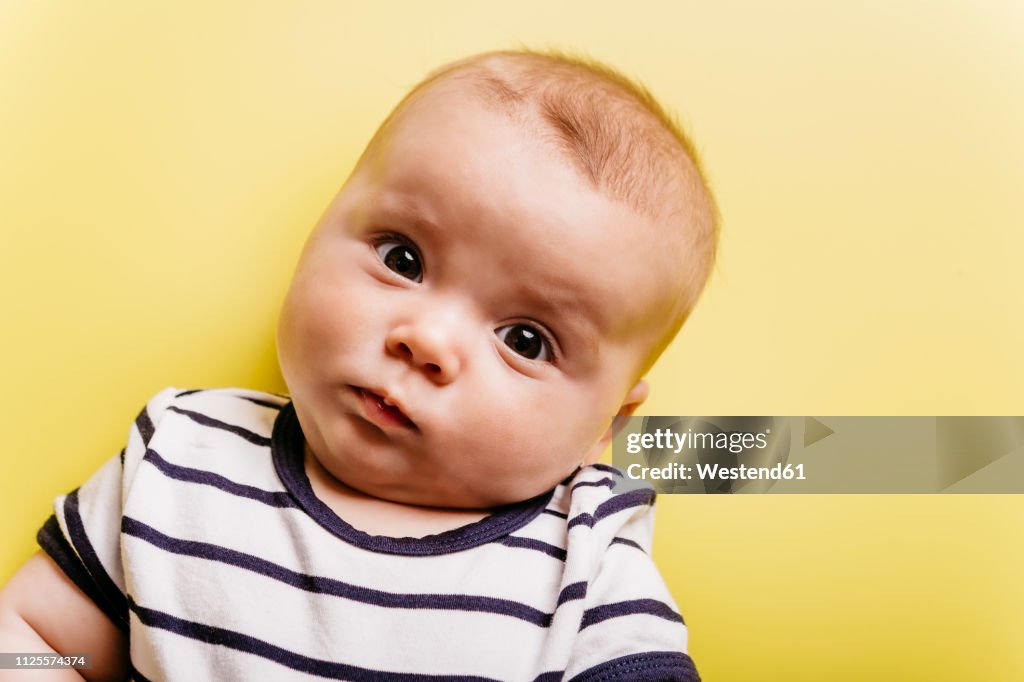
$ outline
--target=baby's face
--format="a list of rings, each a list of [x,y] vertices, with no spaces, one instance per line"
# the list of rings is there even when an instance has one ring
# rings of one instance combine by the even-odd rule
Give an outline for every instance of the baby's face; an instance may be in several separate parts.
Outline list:
[[[672,261],[660,247],[657,227],[646,218],[591,188],[577,170],[536,134],[447,85],[439,83],[409,104],[328,208],[306,246],[282,311],[278,343],[281,366],[311,453],[333,476],[363,493],[398,502],[445,507],[486,508],[527,499],[550,489],[581,464],[597,458],[613,416],[644,398],[635,377],[668,322],[679,291],[668,285]]]

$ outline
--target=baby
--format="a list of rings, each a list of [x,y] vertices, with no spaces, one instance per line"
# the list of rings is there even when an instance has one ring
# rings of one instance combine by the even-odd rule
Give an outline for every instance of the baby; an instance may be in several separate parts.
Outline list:
[[[416,87],[384,122],[307,242],[281,313],[277,353],[291,398],[246,390],[166,390],[153,397],[137,418],[125,449],[79,489],[57,500],[55,513],[38,534],[41,548],[0,592],[0,651],[91,653],[89,679],[188,680],[696,680],[683,620],[650,557],[653,494],[649,489],[613,494],[618,470],[596,463],[616,427],[648,396],[644,374],[682,325],[703,287],[714,256],[716,209],[687,141],[648,93],[605,67],[559,55],[504,51],[476,56],[445,67]],[[39,671],[18,671],[26,679],[41,679]]]

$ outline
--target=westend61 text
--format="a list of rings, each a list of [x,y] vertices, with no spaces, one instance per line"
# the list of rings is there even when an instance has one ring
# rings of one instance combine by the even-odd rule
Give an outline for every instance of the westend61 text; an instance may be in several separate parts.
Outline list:
[[[634,480],[692,480],[694,475],[701,480],[805,480],[804,464],[785,464],[779,463],[769,467],[752,467],[741,464],[735,467],[724,467],[717,464],[698,464],[691,466],[678,463],[672,463],[662,467],[645,467],[639,464],[632,464],[627,469],[627,476]]]

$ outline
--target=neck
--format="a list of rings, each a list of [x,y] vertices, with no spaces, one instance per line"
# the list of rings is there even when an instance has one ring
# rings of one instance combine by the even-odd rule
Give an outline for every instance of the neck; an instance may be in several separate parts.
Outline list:
[[[353,488],[331,474],[312,453],[307,444],[305,450],[305,470],[314,494],[343,520],[358,530],[373,535],[419,538],[444,532],[472,523],[488,516],[489,511],[429,507],[400,503],[369,495]]]

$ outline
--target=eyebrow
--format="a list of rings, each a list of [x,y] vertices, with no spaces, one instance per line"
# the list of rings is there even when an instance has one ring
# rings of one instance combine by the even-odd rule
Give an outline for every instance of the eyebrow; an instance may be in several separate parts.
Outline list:
[[[597,348],[597,337],[603,332],[600,315],[593,308],[580,298],[573,296],[571,290],[564,287],[550,286],[550,282],[540,286],[517,280],[512,287],[515,300],[522,301],[528,311],[535,311],[537,320],[552,330],[560,346],[565,346],[567,341],[566,336],[571,336],[571,347],[562,350],[569,356],[584,355],[595,355]]]
[[[438,234],[443,233],[438,223],[417,210],[409,201],[403,201],[391,194],[381,194],[371,199],[371,207],[367,214],[378,221],[382,220],[386,222],[392,220],[400,222],[404,225],[410,225],[418,230],[428,234]]]

